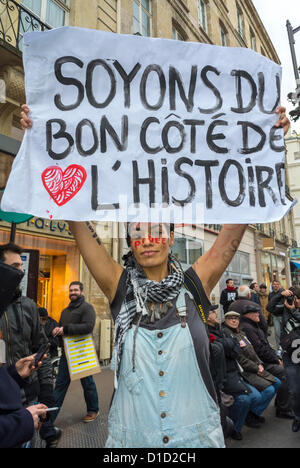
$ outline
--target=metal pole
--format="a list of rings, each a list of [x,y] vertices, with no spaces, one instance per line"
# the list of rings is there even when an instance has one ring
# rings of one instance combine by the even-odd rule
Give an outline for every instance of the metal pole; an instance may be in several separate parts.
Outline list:
[[[10,241],[11,243],[15,243],[16,231],[16,225],[17,227],[16,223],[11,223]]]
[[[300,30],[300,27],[293,30],[293,29],[289,20],[287,20],[287,25],[286,23],[287,28],[290,46],[293,64],[295,76],[297,84],[298,84],[299,76],[299,72],[297,62],[296,54],[294,45],[295,43],[294,34]]]

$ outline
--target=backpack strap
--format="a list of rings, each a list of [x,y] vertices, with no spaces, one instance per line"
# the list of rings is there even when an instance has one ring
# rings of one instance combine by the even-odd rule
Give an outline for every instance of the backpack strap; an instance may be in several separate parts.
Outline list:
[[[198,286],[195,280],[186,272],[184,272],[184,285],[187,290],[192,294],[194,302],[196,306],[200,316],[202,320],[206,325],[207,321],[207,315],[204,311],[202,297],[206,297],[206,296],[202,285],[200,281]]]

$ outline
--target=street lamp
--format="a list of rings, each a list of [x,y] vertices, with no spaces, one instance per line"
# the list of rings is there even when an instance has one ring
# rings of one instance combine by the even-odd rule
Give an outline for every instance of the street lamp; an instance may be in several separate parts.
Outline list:
[[[295,46],[295,40],[294,35],[300,31],[300,26],[294,29],[293,28],[289,20],[288,19],[286,24],[291,52],[293,65],[296,82],[296,89],[295,93],[288,93],[288,100],[298,107],[290,112],[290,116],[293,121],[297,121],[300,117],[300,86],[299,67],[298,69],[296,54],[294,44]]]

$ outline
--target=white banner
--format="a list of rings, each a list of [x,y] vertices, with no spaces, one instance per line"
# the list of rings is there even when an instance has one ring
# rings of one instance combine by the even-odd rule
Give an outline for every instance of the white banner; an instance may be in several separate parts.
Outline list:
[[[115,34],[93,30],[65,27],[50,31],[25,34],[23,45],[27,103],[30,108],[34,127],[26,132],[3,197],[1,206],[4,211],[23,212],[45,218],[76,220],[139,221],[187,223],[263,223],[278,220],[290,209],[291,203],[285,196],[284,151],[283,130],[274,127],[278,117],[273,113],[280,102],[281,67],[259,54],[246,48],[228,48],[204,44]]]

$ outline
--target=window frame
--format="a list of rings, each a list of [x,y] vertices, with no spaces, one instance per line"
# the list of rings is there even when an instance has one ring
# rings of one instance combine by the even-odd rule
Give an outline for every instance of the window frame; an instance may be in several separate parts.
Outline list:
[[[190,249],[190,244],[196,243],[200,245],[199,246],[200,253],[197,259],[204,253],[204,243],[202,239],[199,239],[194,237],[182,235],[177,235],[179,234],[175,232],[175,243],[180,240],[180,241],[184,240],[185,244],[185,246],[186,262],[179,258],[178,259],[183,266],[184,268],[192,266],[192,264],[195,263],[195,259],[193,259],[193,263],[191,263],[190,262],[190,251],[196,249]]]
[[[56,27],[50,24],[50,23],[46,21],[47,10],[48,2],[51,1],[59,7],[65,13],[64,20],[64,24],[59,27],[65,26],[69,24],[70,0],[66,0],[65,2],[61,0],[41,0],[41,10],[40,15],[38,15],[25,4],[24,4],[22,0],[21,1],[21,6],[23,6],[33,13],[34,14],[39,18],[41,22],[52,28]]]
[[[245,39],[245,27],[244,14],[240,6],[238,4],[237,6],[237,13],[238,31],[239,33],[242,38]]]
[[[198,0],[198,22],[200,27],[207,33],[208,33],[208,22],[207,7],[207,3],[203,0]],[[204,12],[204,16],[203,14]]]
[[[220,23],[220,38],[221,46],[226,47],[228,47],[229,43],[228,38],[228,32],[225,27],[224,27],[222,23]],[[223,43],[223,38],[225,38],[225,43]]]
[[[172,28],[172,39],[175,40],[185,41],[184,37],[182,35],[174,25],[173,23]]]
[[[250,46],[252,50],[257,51],[257,41],[256,36],[253,30],[252,29],[251,27],[250,30]]]
[[[139,34],[145,37],[152,37],[152,0],[149,0],[149,11],[143,7],[142,2],[142,0],[132,0],[132,22],[133,34]],[[143,11],[149,18],[149,26],[150,32],[149,36],[144,36],[143,32],[143,28],[142,15]],[[139,10],[139,31],[134,31],[134,21],[133,21],[135,17],[133,13],[133,6],[134,2],[138,6]]]

